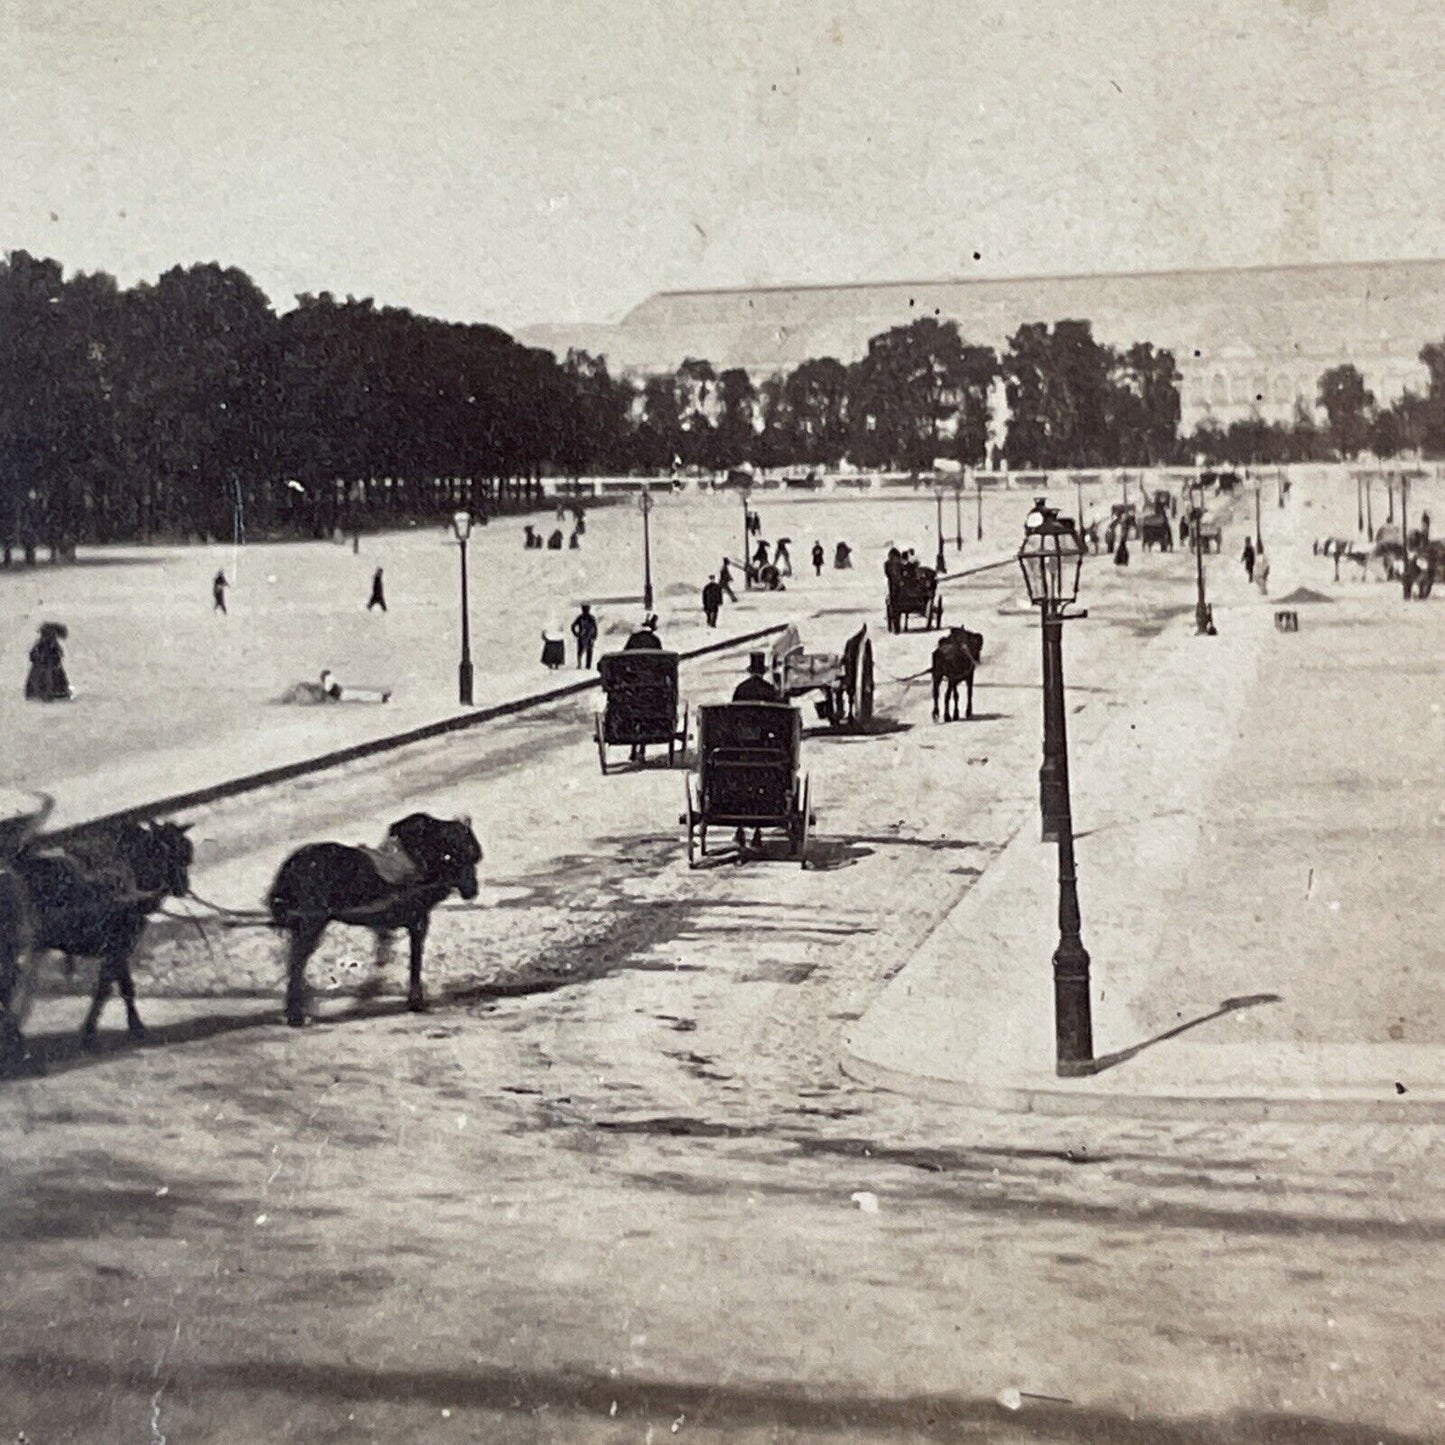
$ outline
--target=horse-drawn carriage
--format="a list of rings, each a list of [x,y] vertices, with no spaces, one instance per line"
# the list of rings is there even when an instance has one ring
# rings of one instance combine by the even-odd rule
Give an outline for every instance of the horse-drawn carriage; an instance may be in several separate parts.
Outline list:
[[[914,616],[922,618],[927,629],[936,629],[942,626],[943,601],[937,594],[938,572],[913,561],[899,561],[888,573],[888,585],[885,603],[888,628],[891,633],[899,633],[907,629],[907,618]]]
[[[1140,543],[1144,550],[1150,550],[1156,545],[1164,551],[1173,551],[1174,535],[1167,511],[1150,511],[1143,516],[1138,523]]]
[[[799,709],[785,703],[745,702],[702,706],[698,714],[696,790],[690,775],[686,782],[686,842],[689,867],[696,867],[707,855],[708,828],[731,831],[739,854],[747,850],[750,832],[754,849],[761,846],[763,830],[785,834],[789,855],[805,867],[809,831],[813,821],[809,781],[800,771],[802,721]]]
[[[843,654],[807,652],[795,626],[790,625],[774,640],[771,650],[772,681],[787,702],[814,692],[822,694],[813,700],[818,716],[835,729],[850,721],[865,725],[872,720],[875,684],[873,652],[866,625],[846,641]]]
[[[598,661],[598,670],[606,697],[604,709],[594,717],[594,732],[601,771],[606,776],[609,766],[608,747],[628,746],[634,758],[640,758],[646,746],[666,746],[670,766],[677,750],[685,750],[688,728],[688,710],[684,704],[679,726],[678,653],[668,651],[639,649],[603,655]]]
[[[1200,551],[1222,552],[1223,528],[1218,519],[1196,507],[1191,511],[1191,526],[1198,541]]]

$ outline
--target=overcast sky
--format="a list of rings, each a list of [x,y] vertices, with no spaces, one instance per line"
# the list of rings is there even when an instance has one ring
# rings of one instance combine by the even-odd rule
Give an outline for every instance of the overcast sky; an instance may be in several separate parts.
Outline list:
[[[501,323],[611,319],[657,289],[1445,255],[1445,91],[1440,18],[1427,0],[1213,0],[1051,4],[806,0],[140,0],[0,0],[0,249],[22,248],[131,283],[179,263],[212,260],[244,267],[283,310],[303,290],[363,295],[445,317]]]

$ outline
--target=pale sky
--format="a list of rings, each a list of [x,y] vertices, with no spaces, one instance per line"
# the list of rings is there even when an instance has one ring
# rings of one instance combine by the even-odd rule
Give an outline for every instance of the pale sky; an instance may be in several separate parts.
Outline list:
[[[349,293],[453,319],[500,324],[612,319],[657,289],[1445,256],[1445,45],[1438,10],[1426,0],[1153,0],[1064,3],[844,0],[233,0],[0,0],[0,250],[22,248],[131,283],[177,264],[212,260],[243,267],[282,310],[299,291]]]

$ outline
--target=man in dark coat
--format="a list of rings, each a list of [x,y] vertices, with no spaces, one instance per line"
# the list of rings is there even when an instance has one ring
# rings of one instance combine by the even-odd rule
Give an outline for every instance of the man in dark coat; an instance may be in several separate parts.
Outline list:
[[[647,617],[639,630],[630,635],[622,650],[662,650],[662,645],[657,633],[658,618],[653,614]]]
[[[223,570],[219,570],[215,576],[212,587],[213,597],[213,610],[226,614],[227,610],[225,598],[225,590],[230,585]]]
[[[702,590],[701,601],[708,627],[716,627],[718,616],[723,599],[723,594],[715,576],[710,576]]]
[[[593,651],[598,632],[597,620],[590,610],[590,604],[583,602],[578,617],[572,621],[571,630],[577,646],[577,668],[591,668],[593,664]]]
[[[732,587],[732,574],[729,559],[725,555],[718,575],[717,573],[719,587],[728,600],[736,603],[737,599]]]
[[[825,550],[820,540],[815,542],[812,549],[812,560],[815,570],[815,575],[820,577],[825,563]]]
[[[759,652],[750,653],[748,675],[735,687],[732,702],[771,702],[780,703],[784,700],[779,690],[768,677],[765,655]]]
[[[371,594],[367,606],[368,613],[375,607],[379,606],[384,613],[388,610],[384,591],[383,569],[378,566],[373,576]]]

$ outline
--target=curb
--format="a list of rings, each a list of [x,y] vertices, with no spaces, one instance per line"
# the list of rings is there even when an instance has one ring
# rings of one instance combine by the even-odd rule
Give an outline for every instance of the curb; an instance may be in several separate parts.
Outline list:
[[[1445,1096],[1429,1095],[1410,1103],[1399,1097],[1378,1099],[1368,1095],[1314,1096],[1304,1093],[1210,1095],[1095,1092],[1060,1085],[980,1086],[915,1073],[861,1058],[846,1048],[838,1064],[845,1076],[863,1085],[931,1102],[1005,1113],[1029,1113],[1058,1117],[1083,1116],[1119,1116],[1140,1119],[1186,1120],[1211,1119],[1234,1122],[1339,1122],[1423,1124],[1445,1123]]]
[[[587,680],[450,717],[400,733],[358,744],[293,763],[280,765],[196,790],[167,797],[36,835],[49,842],[71,839],[96,827],[143,821],[220,801],[459,731],[587,692],[600,686],[600,677],[594,676]],[[777,624],[679,653],[679,661],[690,661],[703,656],[741,647],[783,631],[787,624]]]

